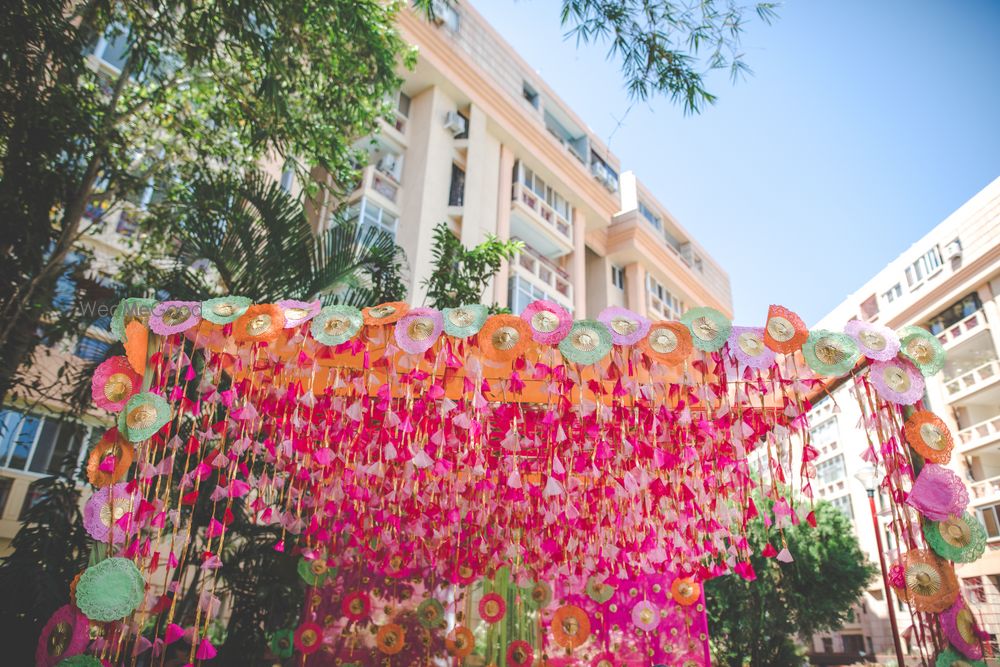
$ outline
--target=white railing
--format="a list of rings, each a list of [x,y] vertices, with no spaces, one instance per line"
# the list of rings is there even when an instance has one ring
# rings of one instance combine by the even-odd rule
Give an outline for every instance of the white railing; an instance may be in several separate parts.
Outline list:
[[[520,183],[514,183],[512,201],[521,203],[535,214],[537,220],[571,242],[572,242],[572,228],[569,222],[536,194]]]
[[[515,267],[529,274],[541,283],[547,287],[546,291],[557,294],[564,298],[568,303],[572,304],[573,296],[573,287],[568,275],[562,268],[555,265],[545,258],[532,252],[527,246],[518,256]]]
[[[351,198],[352,199],[359,195],[363,196],[368,191],[372,191],[377,193],[383,198],[392,203],[398,203],[399,193],[401,186],[397,180],[391,175],[381,171],[374,165],[370,164],[363,169],[360,183]]]
[[[969,483],[970,494],[975,504],[982,504],[980,501],[990,500],[1000,496],[1000,475],[983,480]]]
[[[949,347],[960,341],[970,339],[971,335],[986,329],[987,325],[983,311],[979,310],[956,323],[948,327],[936,336],[945,347]]]
[[[1000,436],[1000,414],[990,419],[978,423],[957,432],[958,439],[963,447],[976,443]]]
[[[992,360],[947,382],[945,387],[950,400],[977,390],[1000,379],[1000,365],[996,360]]]

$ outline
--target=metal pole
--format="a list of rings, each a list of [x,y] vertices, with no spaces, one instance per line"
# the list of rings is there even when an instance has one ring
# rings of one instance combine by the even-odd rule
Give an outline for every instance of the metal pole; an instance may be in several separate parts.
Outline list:
[[[906,664],[899,634],[892,595],[892,589],[889,583],[887,570],[881,537],[880,525],[878,521],[874,497],[874,489],[867,491],[870,509],[874,527],[883,583],[885,591],[891,629],[898,667],[905,667]]]

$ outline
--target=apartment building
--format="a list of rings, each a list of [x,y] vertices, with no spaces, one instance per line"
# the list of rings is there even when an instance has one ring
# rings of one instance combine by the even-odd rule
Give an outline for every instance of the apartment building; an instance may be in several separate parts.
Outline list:
[[[422,303],[425,291],[422,282],[430,272],[432,227],[444,221],[466,245],[478,244],[489,234],[525,241],[525,251],[501,271],[483,298],[520,312],[534,299],[549,299],[564,306],[578,318],[594,317],[607,305],[622,305],[653,318],[677,319],[687,307],[706,304],[732,315],[729,277],[633,173],[621,171],[621,163],[586,125],[482,18],[469,2],[439,5],[434,21],[408,9],[399,15],[402,37],[419,49],[416,68],[399,72],[404,80],[396,99],[393,117],[382,122],[378,132],[357,142],[370,157],[346,203],[348,214],[394,235],[408,259],[407,283],[410,303]],[[67,451],[77,451],[80,460],[105,427],[96,420],[86,425],[61,417],[59,405],[41,403],[30,406],[8,406],[0,419],[0,523],[0,556],[4,553],[33,497],[31,484],[58,465]],[[91,240],[100,263],[113,264],[125,240],[136,233],[141,210],[153,195],[151,188],[134,200],[87,212],[108,221],[105,233]],[[61,348],[62,358],[99,358],[111,343],[100,322],[86,336]],[[124,40],[99,40],[92,54],[94,65],[112,76],[124,59]],[[289,191],[298,191],[293,176],[276,162],[263,165]],[[315,207],[316,226],[323,226],[341,202],[325,201]]]
[[[935,334],[946,348],[948,360],[943,372],[927,381],[925,403],[950,426],[957,441],[950,466],[967,482],[971,499],[969,511],[982,521],[990,540],[983,559],[957,569],[964,591],[983,627],[991,634],[993,655],[1000,656],[997,641],[1000,630],[1000,364],[997,353],[1000,345],[1000,177],[996,179],[908,249],[820,321],[818,327],[839,330],[851,319],[859,318],[897,328],[907,325],[921,325]],[[850,518],[862,548],[873,562],[878,562],[875,532],[865,491],[853,475],[865,464],[860,455],[867,447],[866,435],[858,426],[862,413],[847,381],[817,403],[810,414],[811,440],[819,451],[814,488],[818,497],[832,502]],[[841,664],[864,653],[870,661],[876,655],[880,664],[896,664],[882,579],[877,577],[856,605],[851,620],[838,631],[812,637],[811,656],[815,664]],[[894,561],[897,547],[885,524],[889,521],[886,498],[876,496],[885,554]],[[909,646],[911,621],[906,607],[894,599],[904,647]],[[918,655],[913,654],[913,664],[920,664]]]

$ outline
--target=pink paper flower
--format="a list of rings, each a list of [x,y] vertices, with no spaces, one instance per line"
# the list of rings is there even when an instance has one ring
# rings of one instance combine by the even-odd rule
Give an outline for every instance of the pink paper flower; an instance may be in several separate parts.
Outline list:
[[[923,376],[912,363],[904,359],[893,359],[889,361],[877,361],[872,363],[869,370],[869,377],[878,394],[887,401],[902,405],[911,405],[917,402],[923,396],[925,385]]]
[[[601,311],[597,319],[608,327],[615,345],[634,345],[644,338],[650,329],[651,323],[649,319],[630,310],[616,306],[610,306]]]
[[[157,334],[164,336],[184,332],[198,324],[200,320],[200,303],[192,301],[188,302],[182,301],[168,301],[157,304],[154,308],[149,320],[150,329]]]
[[[570,331],[573,321],[572,317],[566,309],[553,302],[545,300],[537,300],[528,305],[521,314],[521,318],[529,325],[534,340],[540,343],[551,345],[558,344]]]
[[[129,399],[142,389],[142,378],[133,370],[126,357],[122,356],[116,356],[109,358],[100,364],[95,371],[92,380],[92,396],[96,404],[103,409],[113,412],[118,412],[122,410]]]
[[[883,325],[875,323],[871,323],[856,319],[848,322],[844,331],[857,342],[860,351],[867,357],[875,361],[889,361],[896,356],[900,348],[900,340],[894,331]]]
[[[410,310],[396,322],[394,332],[397,345],[404,351],[410,354],[420,354],[431,348],[443,330],[443,317],[440,311],[430,308],[417,308]]]
[[[917,478],[905,502],[918,510],[927,518],[934,521],[943,521],[951,517],[961,516],[969,504],[969,496],[965,485],[955,473],[946,467],[935,464],[925,464]]]

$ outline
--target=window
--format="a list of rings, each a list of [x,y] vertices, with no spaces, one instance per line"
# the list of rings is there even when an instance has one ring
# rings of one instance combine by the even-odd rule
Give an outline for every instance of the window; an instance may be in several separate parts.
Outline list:
[[[684,302],[672,294],[650,274],[647,274],[647,296],[650,308],[653,312],[664,319],[673,320],[679,319],[684,310]]]
[[[663,227],[661,218],[658,216],[641,201],[639,203],[639,211],[646,220],[649,221],[652,226],[659,231],[662,231]]]
[[[280,184],[281,189],[287,193],[291,194],[294,183],[294,170],[290,164],[285,166],[285,167],[281,175]]]
[[[532,192],[540,198],[560,216],[568,222],[572,217],[570,203],[558,192],[546,184],[544,180],[524,164],[519,161],[514,166],[514,181],[520,183],[528,190]]]
[[[977,510],[980,520],[985,527],[988,538],[992,539],[1000,537],[1000,514],[998,514],[998,508],[1000,505],[990,505]]]
[[[448,205],[458,207],[463,206],[464,199],[465,177],[465,171],[458,165],[453,163],[452,166]]]
[[[877,299],[875,294],[873,294],[863,301],[860,306],[861,316],[867,321],[871,321],[877,317],[879,310]]]
[[[823,647],[823,652],[829,654],[833,653],[834,649],[833,644],[833,639],[830,637],[822,637]]]
[[[536,109],[538,109],[540,104],[538,92],[527,82],[523,82],[522,90],[522,94],[525,100],[526,100]]]
[[[398,217],[383,209],[366,198],[363,198],[348,208],[345,213],[345,218],[351,220],[359,220],[361,228],[370,227],[375,227],[395,237],[398,227]]]
[[[887,291],[883,292],[882,296],[883,300],[887,303],[891,303],[897,298],[901,297],[902,293],[901,284],[897,283]]]
[[[6,477],[0,477],[0,517],[4,514],[7,502],[9,498],[13,483],[13,479]]]
[[[854,517],[853,512],[853,507],[850,494],[831,499],[829,502],[849,519],[853,522]]]
[[[838,439],[839,433],[837,418],[835,417],[818,424],[810,429],[810,441],[813,447],[819,448],[824,447],[834,442]]]
[[[981,300],[977,292],[972,292],[939,313],[930,320],[930,331],[935,335],[939,333],[980,310],[982,306]]]
[[[438,25],[442,25],[454,32],[458,32],[460,21],[457,10],[452,5],[452,0],[432,0],[431,4],[431,21]],[[414,2],[415,6],[418,3]]]
[[[399,91],[396,108],[398,113],[404,118],[408,118],[411,104],[411,99],[408,95],[401,91]]]
[[[620,290],[624,290],[625,286],[625,269],[616,265],[611,265],[611,281],[614,286]]]
[[[816,478],[819,484],[830,484],[846,477],[846,467],[843,453],[838,455],[816,465]]]
[[[5,408],[0,413],[0,466],[44,474],[54,474],[62,469],[65,462],[72,460],[74,466],[87,439],[88,429],[81,424]]]
[[[911,288],[919,284],[926,278],[935,273],[943,264],[939,247],[935,245],[930,250],[920,257],[910,266],[906,268],[905,273],[908,285]]]
[[[617,172],[609,166],[604,159],[592,150],[591,153],[590,165],[592,174],[601,181],[608,190],[612,192],[617,192],[619,183],[619,176]]]
[[[112,26],[94,44],[92,54],[108,66],[116,70],[120,71],[127,58],[128,48],[128,33],[120,26]]]

